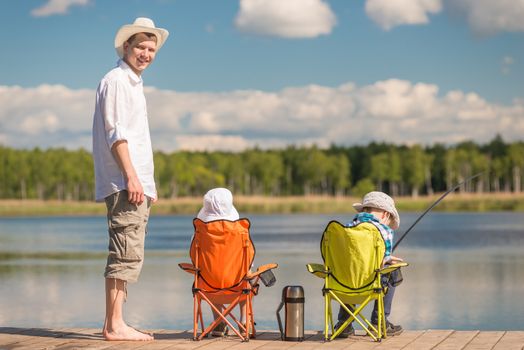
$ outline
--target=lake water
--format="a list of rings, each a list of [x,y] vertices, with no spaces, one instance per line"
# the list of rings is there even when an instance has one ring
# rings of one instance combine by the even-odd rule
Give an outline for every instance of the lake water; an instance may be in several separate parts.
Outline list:
[[[408,329],[507,330],[524,330],[524,213],[446,213],[432,212],[423,219],[402,243],[396,253],[411,264],[403,270],[404,283],[398,287],[390,319]],[[106,221],[104,217],[60,217],[56,218],[0,218],[0,326],[25,327],[102,327],[104,312],[104,284],[103,273],[107,243]],[[306,329],[322,329],[323,315],[322,281],[306,272],[305,263],[321,261],[319,242],[325,225],[333,218],[345,223],[350,218],[338,215],[249,215],[252,225],[252,237],[257,250],[255,266],[271,262],[278,263],[276,286],[263,288],[255,300],[255,315],[258,329],[278,329],[275,313],[280,301],[282,288],[287,285],[304,285],[306,300]],[[189,262],[188,249],[192,233],[192,216],[153,216],[150,220],[146,246],[146,260],[139,282],[129,286],[129,296],[125,308],[125,319],[134,326],[151,329],[190,329],[192,325],[192,277],[178,268],[179,262]],[[418,213],[402,213],[402,226],[397,236],[417,218]],[[68,253],[68,259],[54,259],[51,254],[61,256]]]

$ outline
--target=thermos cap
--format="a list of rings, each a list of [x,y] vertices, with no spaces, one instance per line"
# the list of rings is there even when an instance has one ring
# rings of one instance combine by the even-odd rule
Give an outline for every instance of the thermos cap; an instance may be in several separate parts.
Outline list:
[[[304,290],[302,286],[285,286],[283,290],[283,297],[288,298],[303,298],[304,296]]]

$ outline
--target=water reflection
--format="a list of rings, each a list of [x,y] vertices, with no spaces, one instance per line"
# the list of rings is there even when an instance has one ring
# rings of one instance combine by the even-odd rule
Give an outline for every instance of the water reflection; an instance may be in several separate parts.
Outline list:
[[[396,252],[412,264],[404,270],[404,283],[398,288],[393,307],[392,320],[410,329],[467,329],[514,330],[524,328],[524,282],[524,256],[521,251],[524,235],[520,230],[524,223],[523,215],[514,213],[492,214],[454,214],[434,213],[424,220]],[[0,219],[0,325],[17,327],[101,327],[104,313],[103,256],[107,244],[104,218],[89,218],[74,218]],[[279,216],[252,216],[253,236],[257,250],[255,265],[276,261],[281,267],[275,272],[278,281],[273,288],[263,288],[255,300],[255,315],[259,329],[277,329],[275,312],[280,300],[282,288],[287,285],[303,285],[306,293],[306,329],[322,329],[323,319],[322,281],[306,272],[305,263],[320,262],[319,239],[325,224],[334,218],[342,221],[346,218],[321,215],[283,215]],[[178,268],[178,262],[189,261],[187,250],[192,232],[191,217],[156,217],[151,219],[145,266],[140,281],[130,286],[125,318],[134,326],[147,328],[190,329],[192,322],[191,276]],[[60,259],[24,256],[21,252],[58,252],[89,253],[79,258]],[[412,222],[417,215],[403,214],[404,223]],[[5,252],[17,252],[21,254],[6,256]]]

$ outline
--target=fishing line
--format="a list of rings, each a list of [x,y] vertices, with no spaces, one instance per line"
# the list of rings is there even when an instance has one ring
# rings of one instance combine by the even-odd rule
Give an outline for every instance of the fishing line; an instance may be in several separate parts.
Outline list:
[[[446,192],[440,197],[419,216],[415,221],[397,241],[394,245],[392,249],[394,251],[400,243],[407,235],[420,220],[431,210],[437,205],[450,193],[454,191],[464,184],[465,183],[481,175],[484,172],[480,172],[464,180]]]

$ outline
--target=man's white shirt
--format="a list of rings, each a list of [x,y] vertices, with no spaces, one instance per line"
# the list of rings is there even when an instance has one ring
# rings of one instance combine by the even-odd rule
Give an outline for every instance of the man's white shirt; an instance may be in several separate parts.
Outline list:
[[[156,200],[157,196],[154,175],[153,155],[148,122],[147,106],[143,90],[143,82],[141,77],[135,74],[123,60],[119,60],[118,65],[104,76],[99,85],[96,94],[96,101],[93,125],[93,154],[95,167],[96,201],[102,201],[110,194],[126,189],[126,181],[110,149],[116,141],[127,140],[130,158],[146,196]]]

